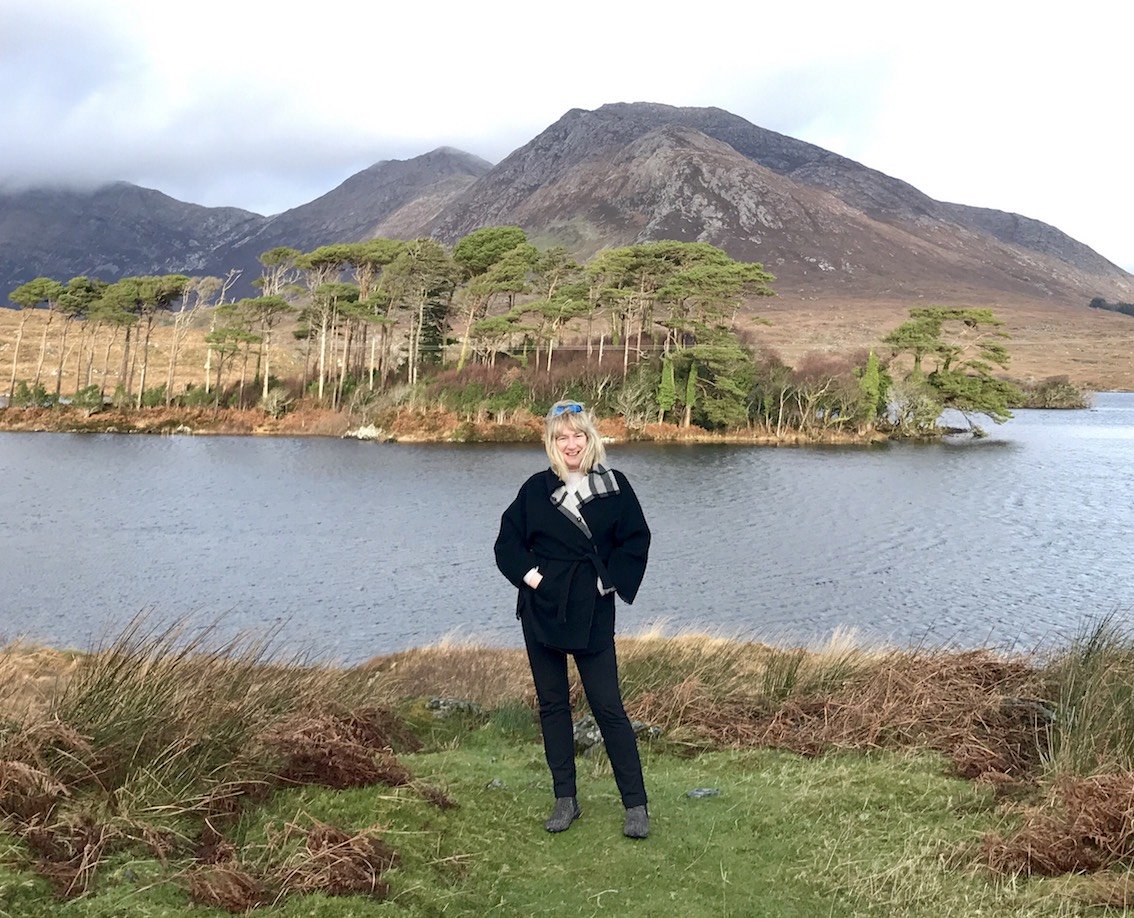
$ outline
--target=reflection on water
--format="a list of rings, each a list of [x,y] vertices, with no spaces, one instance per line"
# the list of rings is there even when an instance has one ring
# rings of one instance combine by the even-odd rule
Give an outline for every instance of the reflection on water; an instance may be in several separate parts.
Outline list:
[[[352,661],[457,634],[509,645],[519,644],[511,589],[493,568],[491,548],[500,513],[525,477],[543,465],[538,447],[490,445],[387,445],[338,440],[1,434],[0,439],[0,635],[84,646],[140,611],[219,622],[223,631],[281,629],[280,641]],[[1134,481],[1129,473],[1134,435],[1134,395],[1107,394],[1085,412],[1023,411],[985,440],[856,448],[758,448],[719,446],[618,446],[610,459],[633,480],[656,536],[647,580],[634,607],[619,607],[620,629],[632,632],[658,622],[765,639],[817,641],[838,628],[854,628],[866,637],[938,644],[1031,646],[1073,633],[1084,616],[1134,609]]]

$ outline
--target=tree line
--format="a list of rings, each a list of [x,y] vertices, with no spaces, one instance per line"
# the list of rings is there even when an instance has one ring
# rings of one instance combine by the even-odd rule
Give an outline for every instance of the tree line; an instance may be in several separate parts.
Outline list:
[[[297,395],[332,408],[356,407],[392,387],[467,411],[532,409],[573,389],[635,423],[664,422],[713,428],[760,428],[776,435],[890,426],[903,435],[931,431],[945,406],[1003,420],[1013,388],[993,374],[1008,365],[1001,323],[986,309],[917,308],[874,349],[859,355],[811,355],[792,368],[761,348],[736,322],[741,305],[772,293],[773,277],[759,264],[739,262],[709,244],[660,241],[606,249],[581,264],[561,248],[537,249],[518,226],[475,230],[450,249],[431,239],[369,241],[321,246],[309,252],[279,246],[261,254],[257,296],[232,298],[237,272],[223,278],[170,275],[123,278],[113,283],[80,276],[65,282],[39,277],[10,292],[10,302],[24,311],[16,331],[8,391],[11,404],[60,400],[67,376],[77,404],[99,408],[108,398],[123,406],[259,403],[275,414]],[[174,392],[183,343],[191,327],[207,323],[199,384]],[[46,311],[32,383],[16,379],[27,316],[36,308]],[[168,351],[159,386],[150,359],[152,333],[158,320],[168,327]],[[302,359],[299,380],[277,381],[272,372],[284,343]],[[46,345],[55,328],[54,397],[44,389]],[[115,367],[109,365],[114,347],[122,351]],[[290,340],[280,333],[286,319]]]
[[[1111,311],[1130,316],[1134,316],[1134,304],[1123,302],[1110,303],[1104,297],[1094,297],[1088,304],[1090,308]]]

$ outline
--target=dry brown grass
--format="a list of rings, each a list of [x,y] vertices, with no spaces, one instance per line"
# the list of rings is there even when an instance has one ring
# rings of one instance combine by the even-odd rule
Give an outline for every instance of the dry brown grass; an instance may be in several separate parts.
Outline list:
[[[191,870],[189,880],[189,898],[196,904],[222,909],[234,914],[240,914],[271,903],[275,898],[263,881],[236,864],[204,864]]]
[[[283,763],[275,773],[284,783],[316,785],[338,789],[382,784],[392,787],[404,786],[412,780],[411,772],[398,761],[393,751],[394,742],[414,750],[421,745],[388,713],[374,708],[342,714],[331,712],[300,712],[273,725],[264,735],[264,742],[283,758]]]
[[[992,772],[1018,776],[1029,772],[1039,758],[1035,695],[1040,689],[1035,662],[982,651],[949,652],[861,648],[841,640],[819,650],[789,649],[704,635],[652,635],[619,639],[619,667],[629,716],[663,728],[672,741],[704,747],[778,747],[813,756],[836,749],[931,748],[950,756],[959,774],[970,778]],[[536,701],[524,652],[447,643],[374,659],[363,667],[389,699],[435,695],[474,701],[488,708],[519,700],[533,708]],[[571,669],[573,699],[583,696],[576,671]]]
[[[280,888],[288,892],[307,892],[320,891],[331,895],[364,894],[381,899],[388,895],[389,887],[381,878],[382,873],[397,863],[399,855],[379,837],[380,827],[374,826],[357,833],[349,833],[313,819],[309,827],[291,824],[285,827],[281,844],[285,844],[298,833],[304,838],[304,845],[276,870]]]
[[[359,667],[369,678],[375,691],[390,704],[400,699],[436,696],[465,699],[490,708],[520,698],[534,704],[534,691],[526,657],[523,651],[449,642],[373,658]]]
[[[150,630],[137,621],[109,646],[78,658],[12,646],[4,653],[0,732],[0,817],[5,831],[25,841],[29,867],[50,878],[60,896],[80,895],[87,890],[102,858],[115,849],[140,847],[162,860],[195,850],[213,866],[236,859],[219,838],[217,826],[237,816],[248,803],[262,801],[278,786],[309,782],[333,787],[410,786],[438,807],[455,805],[440,789],[419,787],[393,750],[417,748],[418,742],[394,714],[359,702],[367,694],[366,681],[354,672],[293,661],[285,664],[273,660],[265,642],[240,640],[216,648],[209,645],[207,634],[187,636],[182,629]],[[200,874],[194,882],[201,899],[249,902],[261,895],[231,870]],[[28,689],[48,680],[52,662],[60,669],[50,691]]]
[[[0,649],[0,719],[19,717],[44,710],[67,684],[81,664],[82,654],[29,645],[17,640]]]
[[[907,319],[909,308],[921,305],[988,307],[1003,321],[1011,338],[1005,343],[1011,355],[1010,375],[1021,380],[1036,380],[1066,374],[1074,385],[1092,390],[1134,390],[1134,363],[1128,357],[1134,349],[1134,318],[1088,308],[1087,303],[1030,300],[1008,296],[992,299],[985,295],[968,296],[959,291],[952,294],[945,292],[931,301],[881,297],[802,296],[784,292],[779,296],[760,300],[750,312],[768,319],[772,325],[754,327],[752,339],[773,349],[792,365],[807,353],[814,350],[848,352],[877,346],[883,335]]]
[[[989,866],[997,872],[1048,875],[1091,872],[1117,866],[1134,867],[1134,772],[1122,772],[1086,777],[1063,776],[1053,784],[1042,802],[1025,809],[1021,828],[1006,836],[994,833],[985,840],[983,850]]]
[[[270,835],[267,847],[258,853],[263,864],[259,869],[236,860],[234,847],[216,836],[199,854],[198,863],[189,871],[189,894],[192,902],[223,909],[232,913],[243,913],[258,907],[279,902],[288,895],[320,892],[329,895],[363,895],[382,900],[389,895],[389,886],[382,878],[383,873],[398,863],[399,855],[380,837],[381,827],[373,826],[359,832],[350,832],[313,819],[288,824]]]

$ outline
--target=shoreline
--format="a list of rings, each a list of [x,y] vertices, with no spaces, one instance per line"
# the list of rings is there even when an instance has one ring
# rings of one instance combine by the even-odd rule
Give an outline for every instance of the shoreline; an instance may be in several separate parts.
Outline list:
[[[302,407],[276,420],[259,409],[223,409],[149,408],[124,410],[110,409],[93,414],[85,409],[58,406],[49,408],[0,408],[0,432],[151,435],[331,437],[397,443],[540,443],[542,436],[542,419],[520,412],[505,420],[466,420],[449,410],[433,408],[390,410],[369,421],[328,409]],[[639,427],[628,426],[622,417],[599,419],[597,426],[604,439],[613,443],[677,443],[770,446],[868,446],[896,439],[880,430],[862,433],[831,430],[813,434],[793,432],[778,436],[756,430],[716,432],[697,427],[684,428],[671,424],[646,424]]]

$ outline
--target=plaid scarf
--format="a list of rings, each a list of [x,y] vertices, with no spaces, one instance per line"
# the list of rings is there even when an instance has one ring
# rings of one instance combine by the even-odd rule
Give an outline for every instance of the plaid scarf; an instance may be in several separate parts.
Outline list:
[[[576,491],[577,497],[576,507],[580,508],[591,500],[618,494],[619,488],[612,471],[601,464],[596,464],[588,475],[581,480]],[[565,483],[551,493],[551,501],[570,521],[584,532],[588,538],[593,538],[589,528],[581,516],[564,503],[569,491]]]

